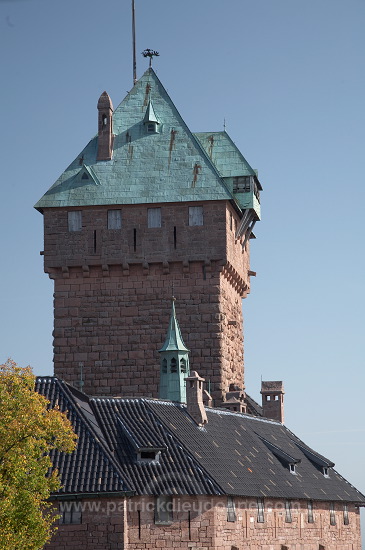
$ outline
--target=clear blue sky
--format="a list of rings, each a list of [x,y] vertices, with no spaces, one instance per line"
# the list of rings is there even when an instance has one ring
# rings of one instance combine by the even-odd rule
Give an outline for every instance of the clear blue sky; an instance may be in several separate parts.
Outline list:
[[[259,175],[264,191],[262,195],[263,220],[254,228],[258,239],[252,243],[252,269],[258,272],[249,297],[244,301],[246,382],[248,393],[259,400],[260,379],[284,379],[286,394],[286,425],[335,464],[339,471],[361,490],[365,492],[364,357],[365,294],[364,285],[364,172],[365,92],[364,57],[365,0],[186,0],[182,2],[163,0],[137,0],[137,53],[148,47],[161,52],[153,66],[192,131],[222,130],[225,118],[228,132]],[[0,361],[10,356],[22,365],[31,364],[36,374],[52,374],[52,284],[42,272],[42,216],[31,208],[97,131],[96,103],[101,92],[107,89],[116,107],[132,86],[130,0],[0,0],[1,86],[1,291]],[[138,76],[146,69],[146,61],[138,54]]]

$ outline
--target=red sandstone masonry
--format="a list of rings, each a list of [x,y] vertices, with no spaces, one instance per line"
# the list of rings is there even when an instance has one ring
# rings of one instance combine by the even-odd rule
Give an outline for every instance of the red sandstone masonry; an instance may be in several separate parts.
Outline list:
[[[219,404],[231,382],[243,387],[243,340],[241,299],[249,290],[249,254],[247,249],[243,254],[241,242],[235,240],[236,213],[228,202],[217,201],[204,204],[204,226],[188,227],[188,204],[161,205],[163,227],[147,229],[147,205],[117,207],[122,210],[122,230],[107,230],[107,208],[82,208],[83,230],[71,233],[67,230],[67,209],[54,209],[45,212],[45,269],[54,281],[54,362],[56,376],[77,385],[80,378],[80,363],[83,363],[84,391],[94,395],[119,395],[158,396],[159,356],[157,351],[163,343],[168,323],[172,291],[177,299],[177,312],[184,339],[191,350],[191,367],[210,383],[215,404]],[[135,252],[133,232],[135,228],[137,236]]]
[[[330,526],[329,503],[314,503],[314,523],[308,523],[307,505],[305,501],[292,502],[292,523],[285,522],[285,506],[283,500],[265,500],[265,523],[257,523],[256,499],[235,498],[236,521],[232,522],[227,521],[226,497],[178,496],[173,498],[173,522],[168,525],[156,525],[154,521],[154,496],[128,498],[124,503],[122,499],[100,499],[85,501],[96,505],[95,511],[86,506],[82,518],[82,525],[60,525],[58,532],[45,550],[120,550],[140,550],[145,549],[164,550],[172,548],[222,550],[232,550],[233,546],[240,550],[282,550],[282,546],[286,546],[292,550],[318,550],[320,544],[330,550],[361,550],[359,510],[349,504],[349,525],[344,525],[342,503],[335,503],[336,526]]]

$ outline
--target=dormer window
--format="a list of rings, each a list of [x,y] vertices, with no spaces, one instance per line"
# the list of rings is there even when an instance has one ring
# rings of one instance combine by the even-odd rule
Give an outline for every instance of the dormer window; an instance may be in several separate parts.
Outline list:
[[[139,450],[137,458],[138,462],[159,462],[159,460],[161,452],[159,449],[147,449],[143,450]]]
[[[296,475],[297,475],[296,468],[296,464],[294,463],[290,463],[289,466],[289,470],[291,474]]]
[[[328,467],[323,467],[322,470],[324,477],[329,478],[329,471]]]
[[[155,122],[150,122],[146,125],[147,133],[156,133],[158,132],[157,123]]]
[[[153,106],[151,101],[149,101],[145,115],[143,121],[146,131],[149,134],[158,133],[158,128],[159,122],[154,110]]]

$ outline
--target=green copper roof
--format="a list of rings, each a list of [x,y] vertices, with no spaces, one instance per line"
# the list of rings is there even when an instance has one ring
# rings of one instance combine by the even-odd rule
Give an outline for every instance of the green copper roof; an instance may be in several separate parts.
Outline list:
[[[203,147],[223,178],[229,177],[250,176],[257,176],[256,172],[251,167],[234,143],[225,131],[223,132],[202,132],[194,134]]]
[[[159,121],[157,117],[156,116],[153,106],[152,101],[149,101],[146,111],[143,121],[144,123],[153,122],[159,124]]]
[[[114,136],[113,159],[104,161],[96,161],[98,137],[96,135],[34,207],[40,210],[50,207],[70,207],[104,205],[214,200],[232,200],[234,197],[215,166],[198,140],[188,129],[158,78],[152,69],[148,69],[113,113],[113,130]],[[147,133],[147,128],[143,122],[150,105],[152,110],[152,102],[154,115],[159,123],[157,133]],[[83,175],[85,168],[92,176],[89,182]],[[95,126],[97,122],[97,115],[95,111]]]
[[[181,333],[178,321],[177,322],[175,307],[175,300],[173,297],[171,314],[165,343],[159,351],[159,352],[170,351],[179,351],[188,352],[188,349],[185,345]]]

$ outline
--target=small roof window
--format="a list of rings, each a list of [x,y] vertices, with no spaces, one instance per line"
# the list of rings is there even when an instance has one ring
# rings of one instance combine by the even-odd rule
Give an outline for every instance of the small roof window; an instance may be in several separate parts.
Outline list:
[[[158,126],[160,123],[155,113],[151,100],[150,100],[147,107],[145,115],[143,121],[147,133],[158,133]]]

